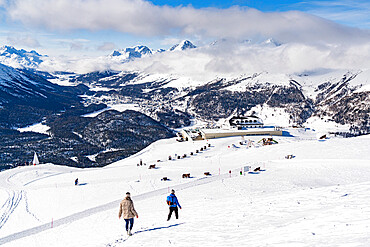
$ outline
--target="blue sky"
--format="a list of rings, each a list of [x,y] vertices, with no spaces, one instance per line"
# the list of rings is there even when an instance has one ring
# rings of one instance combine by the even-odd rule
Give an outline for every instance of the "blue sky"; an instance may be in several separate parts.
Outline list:
[[[328,0],[326,1],[296,1],[292,0],[288,1],[282,1],[270,0],[266,1],[252,0],[230,0],[226,1],[220,0],[214,1],[202,0],[198,1],[188,0],[184,1],[170,0],[151,0],[152,3],[156,5],[167,5],[175,7],[181,5],[191,5],[196,8],[204,8],[208,7],[221,8],[228,8],[234,5],[258,9],[265,12],[290,11],[294,10],[301,11],[316,15],[342,24],[366,29],[370,29],[370,4],[368,0],[340,1],[335,0],[333,1]]]
[[[169,0],[171,1],[157,0],[152,0],[151,2],[156,5],[168,5],[172,6],[187,5],[191,5],[196,8],[214,7],[215,8],[228,8],[235,5],[248,7],[257,9],[263,11],[282,11],[291,10],[296,3],[300,3],[302,1],[275,1],[271,0],[267,1],[249,0],[250,1],[244,0],[232,0],[224,1],[220,0],[214,1],[192,1],[194,0],[183,1]]]
[[[287,42],[291,41],[296,42],[307,41],[310,37],[331,43],[336,38],[343,39],[343,36],[357,36],[366,40],[370,27],[370,2],[365,0],[347,1],[262,1],[258,0],[198,1],[154,0],[150,1],[138,0],[0,0],[1,11],[0,38],[0,45],[12,45],[17,48],[34,49],[42,53],[52,55],[60,55],[91,56],[109,54],[112,50],[140,44],[144,44],[155,49],[168,47],[183,39],[189,39],[199,44],[222,38],[249,39],[267,38],[272,37]]]

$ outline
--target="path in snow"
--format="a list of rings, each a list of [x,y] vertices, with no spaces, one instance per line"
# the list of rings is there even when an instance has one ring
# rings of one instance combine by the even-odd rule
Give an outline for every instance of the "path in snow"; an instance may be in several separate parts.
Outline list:
[[[88,209],[54,221],[16,233],[12,234],[0,239],[0,245],[5,243],[36,234],[40,233],[40,232],[79,220],[97,213],[115,208],[120,203],[122,199],[120,199],[92,208]],[[176,185],[170,187],[176,190],[182,190],[193,187],[213,182],[219,180],[237,176],[240,170],[240,168],[232,170],[231,174],[228,173],[209,177],[205,177],[183,184]],[[19,193],[13,192],[13,195],[10,195],[6,203],[2,206],[6,208],[4,215],[1,218],[0,224],[0,228],[6,221],[17,206],[22,198],[22,192]],[[152,197],[167,194],[169,191],[169,187],[144,193],[140,195],[133,196],[133,200],[138,201],[144,200]]]

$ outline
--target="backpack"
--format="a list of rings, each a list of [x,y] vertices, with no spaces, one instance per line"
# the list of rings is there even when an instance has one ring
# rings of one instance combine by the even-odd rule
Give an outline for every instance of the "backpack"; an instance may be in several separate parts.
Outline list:
[[[167,204],[170,205],[174,205],[173,198],[174,197],[169,196],[171,199],[171,201],[168,200],[168,196],[167,199]]]

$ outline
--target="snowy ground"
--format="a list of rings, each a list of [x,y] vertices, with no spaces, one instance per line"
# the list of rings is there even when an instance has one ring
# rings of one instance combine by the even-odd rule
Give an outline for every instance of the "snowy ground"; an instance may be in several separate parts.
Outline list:
[[[77,169],[48,164],[32,167],[20,167],[0,173],[0,245],[7,246],[290,246],[370,246],[370,212],[369,203],[370,183],[370,136],[316,140],[316,133],[299,129],[290,129],[291,137],[274,137],[280,144],[258,147],[257,143],[263,136],[250,137],[257,147],[248,148],[244,145],[240,145],[241,137],[224,138],[206,141],[177,143],[174,139],[160,140],[139,153],[104,168],[88,169]],[[134,235],[128,238],[124,231],[124,221],[118,219],[118,204],[127,191],[131,192],[139,218],[135,220]],[[174,187],[182,207],[179,220],[166,221],[168,210],[165,200],[168,191]],[[243,166],[261,167],[261,172],[238,174]],[[191,157],[190,153],[208,144],[212,146]],[[186,158],[169,161],[168,156],[188,154]],[[184,173],[190,173],[192,178],[184,179],[180,176]],[[81,186],[74,186],[74,179],[78,177]],[[157,169],[148,169],[149,164],[156,164]],[[293,159],[284,159],[287,154],[295,155]],[[206,171],[212,173],[210,177],[203,176]],[[165,175],[171,181],[160,181]],[[138,167],[140,159],[146,164]]]
[[[22,128],[18,128],[17,130],[21,132],[34,132],[44,134],[48,134],[48,132],[50,129],[50,127],[42,123],[38,123]]]

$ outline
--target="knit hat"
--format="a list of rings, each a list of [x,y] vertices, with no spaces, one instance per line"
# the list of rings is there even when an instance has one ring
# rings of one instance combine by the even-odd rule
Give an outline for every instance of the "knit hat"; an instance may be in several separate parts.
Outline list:
[[[174,195],[175,191],[174,188],[173,190],[172,188],[171,193],[173,193]]]
[[[128,192],[127,191],[126,196],[130,196],[130,192]]]

